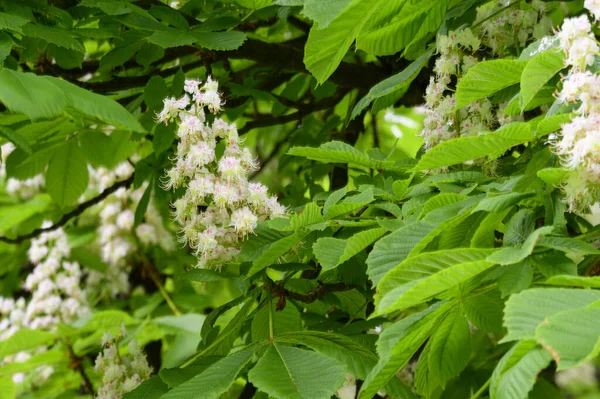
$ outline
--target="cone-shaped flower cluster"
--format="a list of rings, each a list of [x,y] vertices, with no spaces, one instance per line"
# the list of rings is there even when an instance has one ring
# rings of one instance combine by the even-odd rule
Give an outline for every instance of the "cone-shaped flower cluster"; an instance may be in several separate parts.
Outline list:
[[[249,149],[242,147],[235,124],[229,124],[219,117],[207,117],[205,109],[214,114],[221,110],[222,102],[218,92],[218,83],[209,77],[204,85],[195,80],[187,80],[184,87],[185,93],[180,99],[168,98],[164,100],[164,109],[156,116],[160,123],[176,122],[178,126],[176,132],[179,139],[173,168],[167,171],[164,181],[164,189],[186,188],[185,194],[173,203],[173,217],[181,226],[180,241],[194,249],[199,261],[197,266],[202,267],[210,264],[219,267],[225,262],[232,261],[239,251],[239,242],[255,230],[258,221],[285,215],[285,209],[274,196],[268,196],[267,187],[261,184],[248,182],[250,172],[257,170],[258,166]]]
[[[128,344],[128,354],[122,356],[119,352],[119,343],[127,333],[123,327],[120,336],[115,337],[109,332],[104,333],[102,339],[102,343],[104,347],[104,351],[98,355],[95,361],[95,368],[102,376],[102,384],[98,390],[97,399],[108,399],[121,398],[125,394],[133,390],[151,375],[152,369],[149,365],[145,355],[134,338]]]
[[[576,116],[568,123],[563,125],[560,135],[553,137],[555,145],[555,151],[560,156],[563,166],[571,171],[567,180],[563,187],[566,195],[566,200],[571,210],[586,212],[590,206],[596,202],[600,195],[600,76],[589,70],[599,53],[599,47],[592,32],[592,26],[587,16],[583,15],[578,17],[565,20],[561,29],[557,34],[561,49],[565,54],[565,65],[571,67],[569,74],[564,78],[562,90],[559,95],[559,99],[567,104],[574,104]],[[586,6],[592,14],[597,15],[598,7],[592,2],[586,1]]]

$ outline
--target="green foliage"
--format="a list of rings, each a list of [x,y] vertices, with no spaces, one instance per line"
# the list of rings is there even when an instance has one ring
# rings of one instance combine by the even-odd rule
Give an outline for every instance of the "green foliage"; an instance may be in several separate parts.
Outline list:
[[[102,397],[102,341],[128,330],[117,347],[119,359],[135,351],[134,338],[154,368],[149,378],[136,383],[122,398],[374,398],[380,393],[401,399],[595,397],[597,390],[559,384],[562,371],[596,364],[600,353],[600,288],[597,216],[572,208],[563,195],[564,185],[580,178],[555,151],[556,136],[578,113],[579,106],[556,98],[568,73],[557,39],[533,40],[530,30],[524,40],[518,26],[541,6],[554,27],[567,17],[585,14],[581,2],[497,2],[474,0],[183,0],[178,2],[106,0],[5,2],[0,0],[0,141],[2,147],[0,177],[0,379],[2,398]],[[233,258],[212,268],[195,268],[203,256],[201,248],[188,248],[175,216],[186,186],[167,191],[166,172],[185,149],[184,126],[155,122],[165,103],[182,97],[186,79],[208,80],[218,83],[224,122],[232,123],[260,168],[249,172],[251,180],[265,184],[286,208],[287,216],[258,221],[238,245],[228,241]],[[58,318],[47,326],[26,324],[7,332],[20,316],[3,309],[33,303],[34,269],[54,266],[35,258],[43,239],[64,233],[67,249],[63,262],[77,262],[81,281],[71,295],[85,297],[85,311],[69,320]],[[425,102],[448,108],[443,141],[421,148],[434,115],[422,112]],[[483,104],[495,118],[472,129],[462,117]],[[58,285],[67,285],[65,272],[45,286],[63,302],[70,296]],[[472,51],[465,44],[443,47],[466,30],[478,37]],[[434,92],[445,67],[454,71],[440,102]],[[515,28],[496,48],[492,23]],[[187,205],[202,218],[209,196]],[[466,53],[449,66],[439,62],[444,54]],[[218,138],[215,151],[218,158],[227,150]],[[598,71],[598,58],[588,69]],[[206,112],[207,124],[217,117]]]

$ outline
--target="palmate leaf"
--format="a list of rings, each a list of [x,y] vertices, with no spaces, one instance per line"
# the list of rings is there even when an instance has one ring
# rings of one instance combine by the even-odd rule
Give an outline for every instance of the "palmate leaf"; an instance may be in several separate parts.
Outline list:
[[[376,228],[357,233],[347,239],[341,239],[330,237],[320,238],[313,246],[313,251],[324,270],[332,269],[348,260],[369,246],[387,232],[387,229],[381,228]]]
[[[306,147],[293,147],[288,151],[288,155],[299,156],[325,163],[346,163],[359,165],[373,168],[377,165],[375,161],[367,157],[367,155],[361,152],[350,145],[339,141],[332,141],[322,145],[318,148]]]
[[[600,351],[600,308],[594,307],[571,309],[557,313],[547,318],[536,328],[536,338],[541,345],[551,353],[558,366],[558,370],[562,370],[582,364],[596,357]]]
[[[496,251],[489,249],[472,249],[462,248],[457,249],[428,252],[406,259],[382,278],[377,287],[378,291],[375,297],[376,313],[382,314],[397,310],[401,310],[418,304],[444,291],[456,286],[493,266],[493,262],[486,261],[487,257]]]
[[[459,109],[476,101],[491,95],[507,87],[520,82],[522,72],[528,61],[507,60],[506,59],[481,62],[468,69],[467,73],[459,80],[456,90],[456,108]]]
[[[217,399],[228,390],[243,367],[249,362],[257,348],[256,346],[232,354],[216,362],[212,365],[205,369],[202,373],[179,385],[162,396],[161,399],[193,399],[199,397],[200,393],[202,398],[209,399]]]
[[[532,288],[517,294],[511,295],[506,304],[504,311],[504,324],[509,333],[503,338],[502,342],[507,342],[520,339],[528,339],[535,338],[535,332],[538,325],[542,323],[545,319],[559,312],[586,307],[596,301],[600,300],[600,291],[557,288]]]
[[[502,323],[503,301],[497,291],[486,292],[474,294],[469,294],[461,298],[461,303],[466,316],[470,321],[479,328],[485,331],[498,333],[502,331]]]
[[[478,158],[488,156],[492,154],[499,156],[514,146],[519,145],[534,139],[530,126],[525,123],[511,123],[496,131],[478,136],[461,137],[445,141],[432,148],[422,157],[414,168],[415,171],[439,168],[458,164]]]
[[[395,376],[398,371],[407,363],[436,327],[440,319],[446,315],[451,305],[447,303],[441,305],[438,303],[424,311],[413,314],[386,328],[381,334],[377,344],[377,349],[381,359],[370,372],[362,385],[358,399],[370,399],[387,383]]]
[[[172,28],[157,30],[150,36],[146,40],[151,43],[155,44],[165,49],[169,48],[196,44],[204,48],[212,50],[234,50],[241,46],[246,39],[246,35],[240,31],[220,32],[201,32],[197,31]]]
[[[329,399],[337,389],[341,387],[345,379],[346,372],[340,363],[333,359],[318,353],[288,346],[272,343],[253,369],[248,374],[248,380],[261,391],[266,393],[270,396],[278,398],[301,399]]]
[[[329,25],[327,28],[321,29],[311,28],[305,48],[304,57],[304,63],[306,67],[316,79],[319,84],[324,83],[333,73],[338,66],[363,27],[369,20],[387,1],[382,0],[353,0],[351,4],[344,9]]]
[[[556,131],[560,130],[562,125],[566,123],[570,122],[574,115],[573,113],[567,113],[563,114],[548,116],[544,119],[540,121],[536,128],[536,137],[542,137]]]
[[[83,154],[75,141],[70,141],[61,146],[57,149],[48,166],[46,173],[46,185],[48,193],[57,204],[62,207],[74,203],[85,190],[87,188],[89,176],[88,177],[87,163]]]
[[[592,288],[600,288],[600,277],[598,276],[588,277],[572,275],[554,275],[543,282],[543,284],[559,286],[571,287]]]

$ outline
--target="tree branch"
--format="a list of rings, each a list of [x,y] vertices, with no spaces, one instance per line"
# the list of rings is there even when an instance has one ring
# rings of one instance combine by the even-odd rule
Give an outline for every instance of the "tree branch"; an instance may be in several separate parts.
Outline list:
[[[133,181],[134,177],[134,173],[130,177],[125,180],[116,183],[106,189],[97,196],[80,204],[70,212],[64,214],[59,221],[48,227],[44,228],[38,228],[29,233],[18,236],[14,238],[0,237],[0,242],[4,242],[14,244],[18,244],[29,239],[34,238],[45,232],[52,231],[64,226],[69,220],[78,216],[84,212],[87,209],[97,204],[122,187],[129,187]]]
[[[348,291],[359,287],[358,286],[342,283],[338,283],[324,284],[318,281],[318,287],[311,291],[306,294],[302,294],[290,291],[282,287],[274,287],[274,294],[306,303],[311,303],[321,298],[327,294],[327,293]]]

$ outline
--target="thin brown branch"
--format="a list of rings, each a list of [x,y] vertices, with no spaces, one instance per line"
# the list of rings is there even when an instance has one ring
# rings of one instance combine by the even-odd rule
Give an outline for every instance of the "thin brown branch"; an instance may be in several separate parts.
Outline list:
[[[64,214],[59,221],[48,227],[35,229],[31,232],[26,234],[20,235],[14,238],[0,237],[0,242],[4,242],[14,244],[18,244],[26,240],[37,237],[42,233],[55,230],[65,225],[70,220],[80,215],[87,209],[99,203],[111,194],[115,192],[122,187],[128,188],[134,180],[134,173],[129,178],[118,182],[109,187],[97,196],[80,204],[70,212]]]
[[[311,303],[321,298],[327,294],[327,293],[348,291],[357,288],[357,286],[343,283],[338,283],[324,284],[319,281],[318,287],[311,291],[306,294],[302,294],[290,291],[284,288],[280,287],[281,288],[274,287],[274,294],[306,303]]]
[[[68,357],[69,357],[70,363],[69,367],[78,372],[82,378],[82,382],[84,386],[87,394],[94,396],[94,390],[93,385],[90,379],[86,373],[83,364],[82,359],[74,354],[74,352],[70,344],[65,343],[66,348]]]

